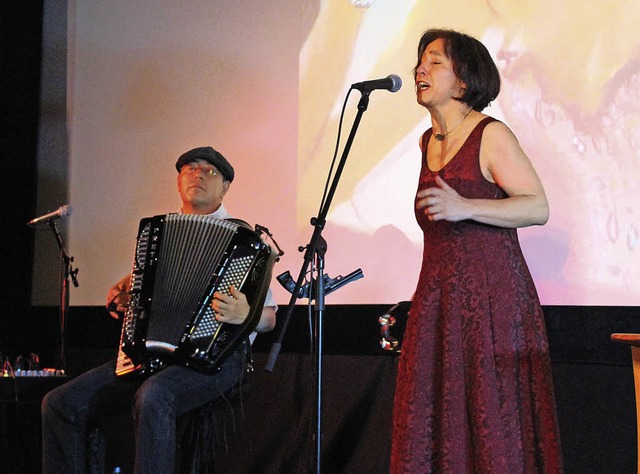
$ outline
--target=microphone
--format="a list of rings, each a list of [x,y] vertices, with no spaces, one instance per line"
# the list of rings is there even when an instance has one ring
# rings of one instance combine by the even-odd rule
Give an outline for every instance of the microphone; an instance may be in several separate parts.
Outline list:
[[[49,213],[42,216],[36,218],[28,222],[26,226],[32,227],[38,224],[43,223],[48,223],[61,218],[66,218],[72,214],[72,207],[68,205],[63,205],[55,211]]]
[[[356,83],[351,86],[352,89],[356,89],[362,92],[370,92],[377,89],[383,89],[388,90],[391,92],[396,92],[400,89],[402,85],[402,81],[400,77],[394,74],[391,74],[385,78],[372,80]]]

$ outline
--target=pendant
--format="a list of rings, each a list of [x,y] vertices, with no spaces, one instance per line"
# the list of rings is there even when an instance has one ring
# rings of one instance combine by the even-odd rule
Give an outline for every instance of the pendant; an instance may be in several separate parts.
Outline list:
[[[434,134],[434,138],[439,141],[443,141],[445,139],[445,135],[438,133],[436,134]]]

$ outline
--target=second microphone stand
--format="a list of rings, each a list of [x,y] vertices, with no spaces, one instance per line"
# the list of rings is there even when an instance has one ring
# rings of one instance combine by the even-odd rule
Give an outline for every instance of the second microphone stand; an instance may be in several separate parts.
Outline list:
[[[298,275],[287,310],[279,337],[273,344],[265,369],[268,371],[272,371],[281,348],[284,335],[311,263],[315,259],[316,275],[314,340],[315,384],[316,407],[315,418],[316,431],[314,437],[315,451],[313,455],[313,460],[316,474],[321,474],[322,430],[322,324],[325,304],[324,269],[324,259],[327,247],[326,243],[320,234],[324,228],[329,210],[358,127],[364,113],[368,107],[370,91],[362,91],[362,95],[358,105],[358,110],[348,138],[325,200],[321,208],[318,217],[311,218],[311,223],[315,228],[309,243],[306,247],[303,265]]]
[[[66,374],[66,321],[70,305],[69,300],[69,280],[72,280],[74,287],[78,287],[77,275],[78,269],[73,269],[72,263],[74,257],[69,257],[65,250],[63,241],[61,236],[57,229],[54,221],[50,221],[49,225],[53,232],[60,250],[61,260],[63,267],[63,275],[61,280],[60,297],[60,336],[61,340],[60,345],[60,367]]]

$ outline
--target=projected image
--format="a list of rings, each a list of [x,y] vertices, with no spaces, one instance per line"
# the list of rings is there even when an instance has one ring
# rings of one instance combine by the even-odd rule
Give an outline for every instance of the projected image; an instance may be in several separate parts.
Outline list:
[[[297,276],[304,256],[297,248],[307,244],[312,233],[310,218],[317,216],[338,135],[341,110],[347,98],[340,145],[344,145],[355,119],[361,92],[347,93],[352,84],[397,74],[404,84],[399,91],[373,90],[355,136],[322,234],[328,246],[324,271],[333,278],[361,269],[365,277],[329,295],[328,304],[391,304],[412,298],[422,258],[422,233],[414,219],[413,204],[420,167],[419,137],[431,124],[427,110],[417,104],[412,77],[420,35],[428,28],[453,28],[480,39],[493,55],[502,77],[502,93],[484,112],[506,123],[515,133],[543,181],[552,212],[546,226],[521,229],[518,235],[544,305],[640,305],[639,135],[640,131],[640,40],[637,35],[640,13],[636,0],[597,2],[534,0],[325,0],[254,2],[249,10],[244,2],[196,2],[187,9],[175,2],[107,2],[84,0],[70,3],[68,62],[69,202],[75,211],[69,223],[69,249],[81,271],[81,285],[72,294],[73,305],[103,305],[106,290],[129,269],[139,219],[176,210],[180,200],[175,188],[175,158],[187,149],[211,144],[233,162],[238,176],[224,203],[233,216],[268,227],[285,252],[274,273],[288,271]],[[57,304],[57,287],[38,261],[35,288],[52,289],[34,291],[34,304]],[[276,302],[288,303],[291,294],[274,282]]]
[[[580,2],[520,1],[367,1],[334,0],[323,2],[300,56],[299,160],[297,226],[302,229],[317,210],[336,141],[341,108],[351,83],[398,74],[405,84],[399,92],[374,91],[359,129],[330,212],[325,234],[332,250],[332,261],[349,261],[363,268],[368,281],[360,285],[361,302],[386,302],[410,298],[421,260],[422,236],[412,212],[420,162],[419,137],[431,125],[426,111],[416,103],[412,76],[418,38],[429,27],[444,27],[466,32],[482,40],[495,59],[503,80],[499,98],[484,112],[505,122],[519,139],[545,185],[552,213],[547,226],[522,229],[518,233],[544,305],[636,305],[640,303],[640,217],[637,203],[640,192],[640,166],[638,146],[640,135],[640,43],[636,34],[640,11],[631,1],[609,1],[606,10]],[[356,90],[349,99],[342,136],[349,132],[360,95]]]

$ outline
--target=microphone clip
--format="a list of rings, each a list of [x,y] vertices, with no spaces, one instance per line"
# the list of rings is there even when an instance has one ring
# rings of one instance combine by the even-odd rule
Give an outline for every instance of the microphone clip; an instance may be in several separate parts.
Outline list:
[[[280,261],[280,257],[284,255],[284,251],[278,245],[269,229],[261,225],[257,224],[255,224],[255,232],[261,237],[263,233],[267,235],[276,248],[278,252],[278,253],[276,257],[276,261]]]

